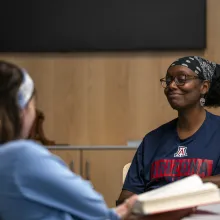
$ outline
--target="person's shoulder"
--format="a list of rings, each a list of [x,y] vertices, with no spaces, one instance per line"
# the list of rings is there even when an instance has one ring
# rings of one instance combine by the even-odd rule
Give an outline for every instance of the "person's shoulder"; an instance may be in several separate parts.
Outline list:
[[[173,131],[175,131],[175,127],[177,122],[177,118],[176,118],[172,120],[166,123],[165,123],[154,129],[145,135],[141,142],[140,146],[139,144],[139,149],[146,149],[146,147],[151,146],[156,146],[160,140],[165,136],[163,135],[172,135]]]
[[[33,155],[34,156],[36,157],[40,155],[44,155],[49,154],[49,152],[46,148],[34,141],[30,140],[15,140],[17,141],[12,141],[5,144],[1,146],[1,148],[0,152],[1,152],[4,154],[13,154],[18,158],[27,158]]]
[[[214,128],[214,130],[218,129],[216,130],[220,130],[220,116],[213,113],[207,111],[207,116],[206,125],[208,125],[208,127],[212,127],[212,131]]]
[[[17,165],[17,170],[28,169],[28,166],[34,168],[42,166],[49,165],[53,164],[53,166],[58,166],[58,167],[62,166],[67,166],[65,162],[59,157],[53,154],[44,146],[38,143],[31,140],[19,140],[11,142],[10,142],[6,144],[2,147],[8,152],[5,152],[5,156],[7,155],[14,158],[14,163],[18,164]]]
[[[173,130],[174,126],[176,126],[177,118],[176,118],[172,120],[166,123],[165,123],[154,129],[145,135],[144,139],[152,138],[156,137],[154,138],[157,138],[162,135],[165,134],[163,133],[171,130]]]
[[[209,120],[215,122],[216,123],[220,123],[220,116],[215,114],[208,111],[207,110],[207,115]]]

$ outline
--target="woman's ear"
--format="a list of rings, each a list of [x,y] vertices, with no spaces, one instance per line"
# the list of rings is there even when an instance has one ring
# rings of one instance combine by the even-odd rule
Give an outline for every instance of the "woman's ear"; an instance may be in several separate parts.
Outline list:
[[[23,125],[25,114],[25,110],[23,109],[21,110],[20,111],[20,120]]]
[[[204,95],[208,93],[210,86],[210,81],[206,80],[204,80],[201,87],[201,91],[200,91],[202,95]]]
[[[24,111],[22,110],[20,110],[19,113],[21,120],[24,116]]]

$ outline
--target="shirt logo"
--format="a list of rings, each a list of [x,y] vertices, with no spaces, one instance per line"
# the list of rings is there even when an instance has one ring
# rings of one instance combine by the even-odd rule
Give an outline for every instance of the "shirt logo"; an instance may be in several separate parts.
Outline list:
[[[179,146],[177,151],[174,155],[174,157],[183,157],[187,156],[187,147],[183,146]]]

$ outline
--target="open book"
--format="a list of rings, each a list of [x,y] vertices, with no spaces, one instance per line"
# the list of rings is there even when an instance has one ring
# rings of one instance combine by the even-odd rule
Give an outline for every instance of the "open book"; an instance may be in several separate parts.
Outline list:
[[[196,175],[192,175],[183,179],[169,184],[160,188],[153,190],[149,192],[143,193],[138,196],[138,199],[133,208],[133,212],[140,214],[148,215],[171,211],[204,205],[209,204],[216,203],[220,203],[220,192],[216,184],[210,183],[203,183],[200,177]]]

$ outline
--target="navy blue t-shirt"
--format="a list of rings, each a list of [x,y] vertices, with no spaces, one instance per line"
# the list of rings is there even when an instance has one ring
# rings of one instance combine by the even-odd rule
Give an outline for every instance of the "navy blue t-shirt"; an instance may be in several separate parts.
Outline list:
[[[167,123],[152,131],[145,136],[134,157],[126,178],[123,189],[138,194],[154,189],[193,174],[197,174],[201,177],[213,176],[220,174],[220,117],[206,111],[206,118],[199,130],[190,137],[184,140],[180,140],[176,131],[177,119],[175,119]]]

